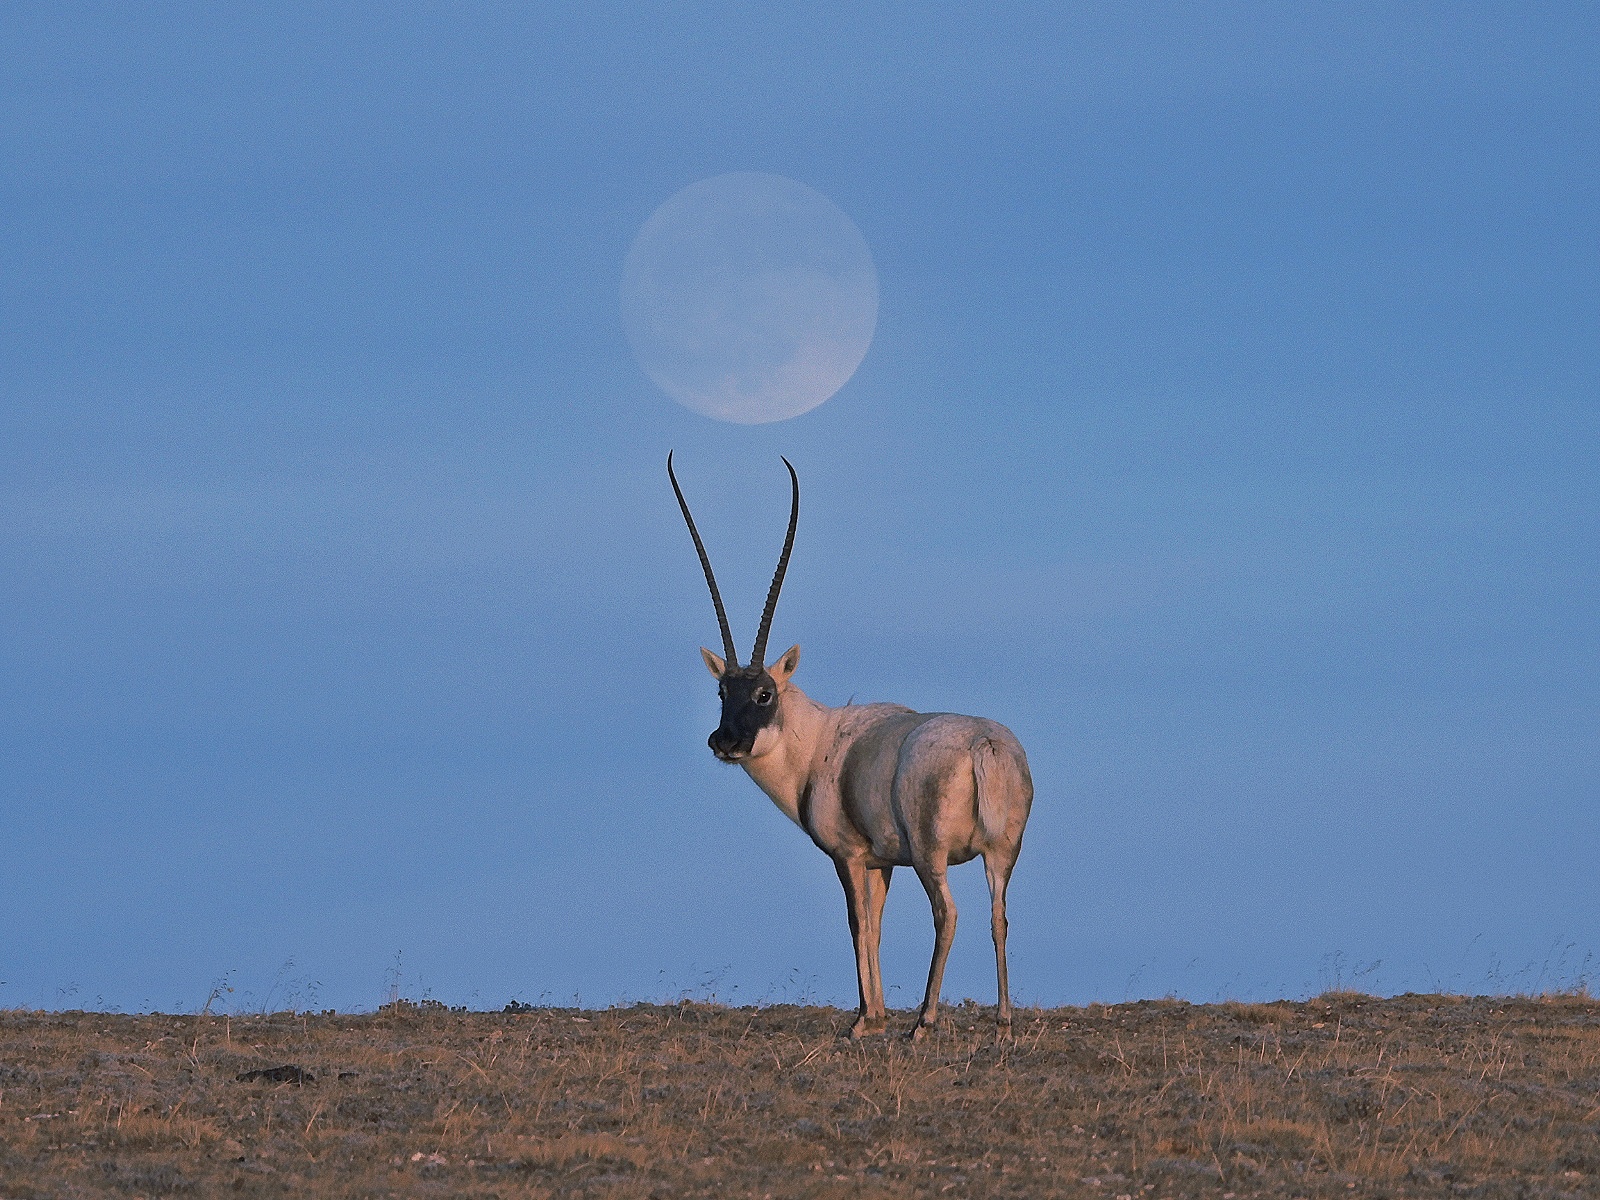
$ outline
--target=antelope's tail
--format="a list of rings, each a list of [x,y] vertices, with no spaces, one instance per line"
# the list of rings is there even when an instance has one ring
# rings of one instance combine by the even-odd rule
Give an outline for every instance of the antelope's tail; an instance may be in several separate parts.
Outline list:
[[[1004,793],[1009,782],[1007,777],[1009,764],[1000,757],[992,740],[985,736],[974,740],[970,749],[976,788],[978,824],[987,842],[1001,841],[1006,834],[1007,806]]]

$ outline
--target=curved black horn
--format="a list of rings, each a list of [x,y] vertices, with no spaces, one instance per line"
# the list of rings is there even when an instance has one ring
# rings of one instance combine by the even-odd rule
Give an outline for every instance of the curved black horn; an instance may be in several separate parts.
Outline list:
[[[724,646],[726,662],[730,669],[738,666],[737,655],[729,625],[707,553],[696,527],[689,508],[674,474],[672,464],[672,452],[668,453],[667,467],[672,486],[694,542],[713,600]]]
[[[764,667],[764,656],[770,625],[773,617],[792,548],[798,519],[799,493],[798,479],[794,469],[787,459],[782,459],[791,476],[792,488],[792,506],[786,537],[778,565],[771,584],[752,654],[751,663],[757,667]]]

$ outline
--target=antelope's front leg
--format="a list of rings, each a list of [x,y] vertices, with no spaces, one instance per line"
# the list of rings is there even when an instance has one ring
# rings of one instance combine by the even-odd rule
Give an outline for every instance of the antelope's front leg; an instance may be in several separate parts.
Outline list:
[[[882,1013],[875,1013],[872,994],[873,969],[870,959],[870,936],[871,910],[867,879],[867,870],[863,861],[858,859],[836,860],[835,865],[846,896],[849,921],[856,958],[859,1001],[858,1016],[848,1032],[848,1037],[858,1038],[884,1032],[887,1023]]]
[[[893,870],[893,865],[868,870],[866,875],[868,896],[868,920],[865,938],[868,954],[869,977],[868,998],[868,1018],[886,1021],[887,1016],[885,1004],[880,958],[882,918]]]

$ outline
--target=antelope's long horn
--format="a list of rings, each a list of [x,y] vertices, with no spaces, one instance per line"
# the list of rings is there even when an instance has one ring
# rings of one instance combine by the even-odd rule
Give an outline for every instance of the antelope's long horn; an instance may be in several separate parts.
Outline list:
[[[768,635],[791,552],[797,525],[799,501],[799,488],[797,474],[787,458],[782,459],[789,472],[792,484],[792,506],[786,537],[778,565],[771,584],[752,654],[751,663],[759,668],[764,666],[764,656]]]
[[[672,486],[694,542],[712,597],[723,641],[726,661],[730,669],[739,666],[733,638],[708,556],[686,501],[676,479],[672,465],[672,452],[668,452],[667,467]]]

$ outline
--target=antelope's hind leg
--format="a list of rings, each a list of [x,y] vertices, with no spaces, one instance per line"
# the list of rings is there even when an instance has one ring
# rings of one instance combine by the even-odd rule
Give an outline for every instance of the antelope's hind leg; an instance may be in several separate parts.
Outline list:
[[[991,911],[992,933],[995,950],[998,988],[998,1016],[999,1036],[1003,1038],[1011,1037],[1012,1011],[1009,993],[1006,947],[1008,924],[1006,912],[1006,893],[1010,877],[1016,863],[1018,847],[993,849],[984,855],[984,866],[991,896]]]
[[[935,944],[924,1001],[916,1023],[908,1036],[913,1040],[920,1040],[936,1024],[942,979],[955,934],[957,913],[947,876],[948,865],[946,857],[942,854],[930,861],[918,861],[914,866],[929,897],[935,928]]]

